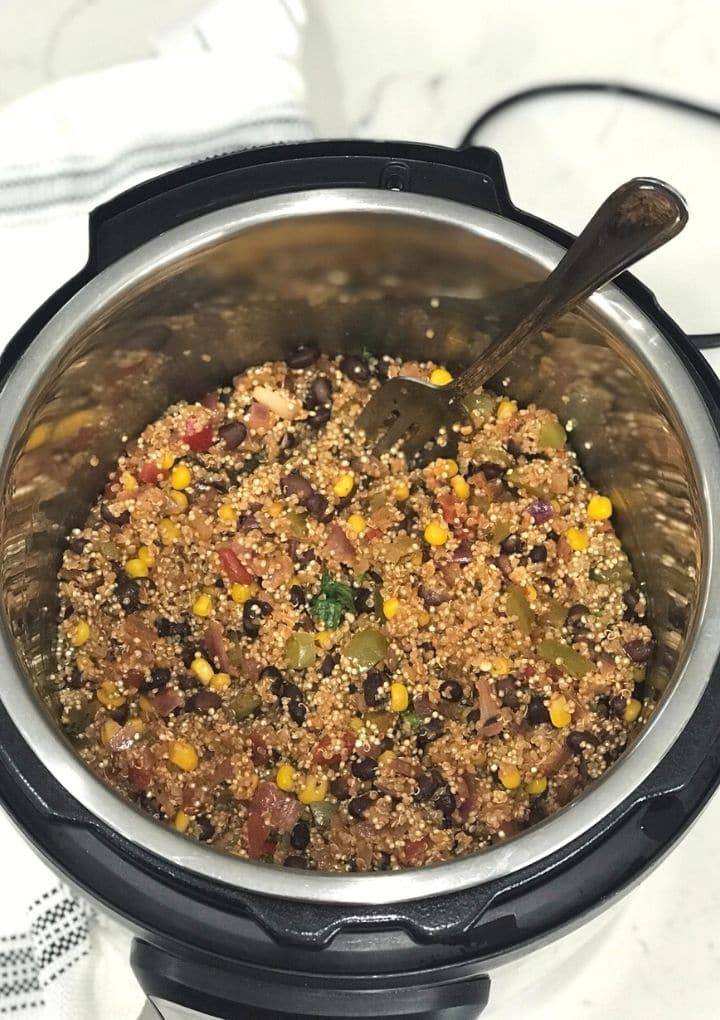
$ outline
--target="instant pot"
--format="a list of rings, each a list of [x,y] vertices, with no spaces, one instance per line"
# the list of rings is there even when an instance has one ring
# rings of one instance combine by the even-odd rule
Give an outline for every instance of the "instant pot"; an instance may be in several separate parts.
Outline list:
[[[132,966],[148,997],[147,1018],[477,1017],[495,994],[494,974],[519,974],[521,962],[554,938],[577,929],[647,874],[685,832],[715,789],[720,775],[719,566],[720,388],[706,361],[645,287],[626,273],[525,348],[492,385],[554,410],[567,425],[589,480],[614,500],[618,530],[647,594],[658,646],[645,694],[655,708],[648,723],[619,761],[578,799],[550,819],[476,855],[415,871],[339,875],[286,870],[229,856],[165,828],[105,786],[80,762],[52,715],[53,637],[57,622],[56,575],[68,529],[80,524],[124,444],[178,397],[194,400],[248,365],[279,357],[309,339],[328,352],[400,353],[461,367],[491,341],[509,312],[558,261],[570,236],[511,204],[498,155],[487,149],[452,150],[418,145],[341,142],[272,147],[216,158],[143,184],[94,211],[90,221],[90,256],[86,267],[40,307],[4,351],[0,400],[2,629],[0,637],[0,798],[38,853],[77,890],[135,931]]]

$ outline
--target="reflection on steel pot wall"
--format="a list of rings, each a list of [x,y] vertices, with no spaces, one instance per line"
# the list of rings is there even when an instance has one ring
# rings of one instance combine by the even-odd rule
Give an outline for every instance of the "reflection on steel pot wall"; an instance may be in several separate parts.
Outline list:
[[[250,364],[273,359],[311,338],[327,351],[374,351],[435,358],[457,367],[467,362],[497,329],[505,313],[558,258],[559,248],[525,227],[452,202],[403,194],[332,190],[264,199],[224,210],[170,231],[104,271],[59,312],[18,365],[5,396],[8,416],[17,408],[18,426],[5,440],[6,497],[2,510],[2,575],[5,613],[32,677],[43,688],[50,682],[55,601],[54,580],[66,524],[80,522],[122,445],[177,397],[194,399]],[[475,857],[410,875],[331,878],[311,873],[301,880],[183,843],[115,798],[76,765],[48,726],[42,732],[46,756],[99,816],[161,854],[182,853],[183,864],[224,880],[280,895],[352,902],[385,902],[459,888],[520,867],[582,832],[644,779],[673,741],[697,703],[717,656],[720,635],[699,628],[700,604],[709,592],[712,549],[707,491],[717,471],[718,446],[710,421],[671,347],[618,289],[610,286],[516,358],[495,384],[552,409],[572,425],[574,442],[592,483],[613,496],[620,531],[650,597],[654,628],[663,640],[652,678],[661,691],[678,675],[692,645],[693,666],[630,752],[599,783],[551,823]],[[19,726],[40,740],[25,694],[12,684],[5,702]]]

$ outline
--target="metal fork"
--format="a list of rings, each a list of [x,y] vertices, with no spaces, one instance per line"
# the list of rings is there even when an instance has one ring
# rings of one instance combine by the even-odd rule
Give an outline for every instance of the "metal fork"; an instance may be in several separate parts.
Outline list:
[[[457,451],[459,429],[471,421],[462,399],[478,389],[502,367],[522,343],[549,326],[563,314],[628,267],[678,234],[687,223],[688,213],[684,198],[670,185],[651,178],[635,178],[622,185],[606,199],[549,276],[536,287],[533,307],[523,310],[513,324],[460,375],[445,386],[406,377],[397,377],[387,381],[375,392],[359,416],[356,423],[379,455],[397,446],[409,458],[419,455],[427,462],[438,457],[453,457]]]

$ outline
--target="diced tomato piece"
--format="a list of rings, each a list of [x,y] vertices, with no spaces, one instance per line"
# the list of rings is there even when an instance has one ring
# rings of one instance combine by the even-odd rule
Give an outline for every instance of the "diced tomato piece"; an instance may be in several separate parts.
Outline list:
[[[366,529],[364,536],[365,540],[368,541],[381,536],[383,533],[379,528],[371,527]]]
[[[344,733],[342,738],[343,746],[339,751],[329,746],[331,739],[328,735],[321,737],[315,749],[313,756],[313,762],[316,764],[326,764],[337,765],[349,758],[355,748],[355,742],[356,738],[354,733],[348,730]]]
[[[254,764],[258,765],[267,763],[269,759],[269,752],[262,734],[257,731],[252,731],[249,735],[252,746],[251,756]]]
[[[411,865],[419,863],[423,860],[429,845],[429,841],[426,836],[420,839],[407,841],[402,848],[399,848],[397,854],[400,861],[404,864]]]
[[[182,696],[178,691],[171,687],[167,687],[149,699],[157,713],[162,717],[167,717],[181,705],[183,704],[183,700]]]
[[[140,467],[139,474],[140,481],[146,484],[152,484],[156,482],[160,474],[160,470],[158,466],[150,462],[147,462]]]
[[[248,856],[252,859],[259,859],[273,852],[274,847],[269,838],[272,828],[264,821],[261,809],[253,804],[248,814],[247,821],[247,846]]]
[[[196,427],[196,423],[191,419],[187,424],[183,435],[183,439],[192,450],[198,452],[207,452],[212,444],[214,439],[214,435],[212,425],[207,424],[198,429]]]
[[[130,669],[123,677],[123,684],[127,687],[137,690],[142,686],[146,678],[145,674],[142,670],[134,669]]]
[[[219,557],[222,569],[230,581],[245,584],[250,584],[254,579],[253,574],[245,567],[232,549],[228,547],[224,547],[218,550]]]

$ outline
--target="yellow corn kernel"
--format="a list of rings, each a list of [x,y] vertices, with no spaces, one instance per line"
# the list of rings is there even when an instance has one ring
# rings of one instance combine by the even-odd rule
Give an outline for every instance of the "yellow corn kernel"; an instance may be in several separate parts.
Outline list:
[[[213,609],[213,605],[212,598],[207,594],[202,594],[196,598],[192,606],[192,611],[194,615],[203,618],[210,616]]]
[[[384,765],[388,764],[394,760],[396,756],[393,751],[388,749],[381,753],[378,759],[379,764]]]
[[[170,477],[170,483],[173,489],[178,490],[183,490],[190,486],[192,479],[192,474],[189,468],[183,464],[177,464],[172,470]]]
[[[224,503],[219,508],[217,512],[218,518],[225,523],[232,525],[236,524],[238,515],[237,512],[230,504]]]
[[[510,764],[501,764],[498,769],[498,777],[501,783],[506,789],[511,790],[517,789],[521,784],[522,778],[517,766]]]
[[[446,458],[438,461],[439,472],[442,477],[449,479],[451,479],[458,475],[459,469],[457,462],[454,459]]]
[[[119,723],[112,719],[109,719],[102,723],[101,732],[101,738],[103,745],[108,746],[113,737],[121,728]]]
[[[410,492],[408,485],[403,482],[396,484],[393,490],[393,496],[398,502],[402,502],[408,499]]]
[[[398,611],[400,603],[397,598],[392,597],[384,600],[383,603],[383,614],[386,619],[390,620],[394,618]]]
[[[500,401],[497,410],[497,419],[503,419],[508,418],[516,413],[518,409],[517,403],[514,400],[504,399]]]
[[[510,670],[510,662],[508,658],[503,656],[492,659],[491,668],[492,675],[498,677],[507,675]]]
[[[532,583],[525,585],[525,594],[529,602],[533,602],[537,600],[538,594],[536,587]]]
[[[363,730],[364,726],[362,719],[358,717],[353,717],[350,721],[349,725],[355,734],[359,734]]]
[[[353,534],[358,535],[362,534],[366,530],[367,524],[365,518],[359,514],[352,514],[348,517],[347,524],[348,528]]]
[[[71,632],[70,637],[71,644],[75,647],[79,647],[83,645],[89,640],[91,632],[89,624],[84,620],[78,620]]]
[[[231,678],[229,674],[222,672],[217,673],[211,678],[209,686],[216,691],[222,691],[227,689],[231,683]]]
[[[131,719],[125,724],[124,729],[128,734],[140,736],[145,730],[145,723],[140,717],[136,717]]]
[[[345,472],[339,476],[333,487],[333,492],[336,497],[341,499],[347,497],[352,492],[355,482],[354,475],[350,472]]]
[[[171,742],[169,746],[168,757],[171,762],[184,771],[192,771],[198,766],[198,755],[196,749],[191,743],[180,740],[176,740]]]
[[[25,446],[25,450],[29,452],[40,447],[46,443],[50,437],[51,433],[51,426],[47,423],[41,423],[32,430]]]
[[[455,495],[461,500],[466,501],[470,495],[470,488],[466,480],[461,475],[456,475],[451,478],[450,485]]]
[[[549,709],[550,720],[553,726],[558,729],[566,727],[571,723],[572,718],[571,705],[565,697],[556,693],[550,698]]]
[[[96,693],[97,700],[105,707],[109,709],[113,709],[121,707],[125,702],[125,697],[119,692],[115,683],[111,680],[104,680],[101,684]]]
[[[583,551],[587,549],[590,543],[590,539],[586,532],[578,528],[570,527],[566,534],[566,538],[571,548],[575,551]]]
[[[642,702],[632,697],[628,702],[623,715],[624,721],[631,724],[637,720],[642,710]]]
[[[210,663],[204,658],[199,657],[194,659],[190,666],[190,670],[203,685],[208,685],[214,676],[214,670]]]
[[[184,492],[176,491],[174,490],[170,492],[170,498],[177,507],[182,511],[187,510],[189,503],[188,498]]]
[[[238,604],[243,604],[249,600],[253,593],[253,585],[248,584],[232,583],[230,590],[230,594],[233,601]]]
[[[158,526],[158,530],[161,542],[164,546],[168,546],[179,540],[181,536],[180,528],[176,523],[169,518],[160,519]]]
[[[529,780],[526,785],[526,790],[529,795],[534,796],[542,795],[547,790],[547,780],[544,776],[538,775]]]
[[[290,764],[284,763],[278,767],[276,775],[276,785],[282,790],[290,793],[293,789],[296,775],[295,770]]]
[[[125,565],[125,570],[128,575],[133,578],[144,578],[148,576],[149,572],[148,566],[140,557],[128,560]]]
[[[400,682],[395,682],[390,685],[390,703],[392,712],[400,713],[407,710],[409,703],[409,693],[406,685]]]
[[[636,683],[641,683],[645,681],[647,677],[647,667],[643,665],[634,667],[632,674],[633,681]]]
[[[138,550],[137,558],[150,567],[150,566],[154,565],[155,559],[154,553],[151,547],[145,546],[141,546]]]
[[[183,810],[179,810],[175,816],[174,821],[174,826],[177,831],[181,833],[186,832],[192,820],[190,816],[186,814]]]
[[[162,455],[160,465],[163,471],[168,471],[174,466],[176,458],[170,451],[165,451]]]
[[[587,513],[589,518],[596,521],[601,521],[609,519],[612,515],[613,511],[613,506],[612,501],[608,497],[600,495],[594,495],[590,500],[587,507]]]
[[[91,659],[86,655],[80,651],[75,658],[75,664],[78,670],[83,673],[89,671],[92,667],[93,664]]]
[[[326,630],[322,630],[317,632],[315,636],[316,641],[323,649],[328,650],[332,647],[333,642],[330,633]]]
[[[432,546],[442,546],[448,541],[449,534],[446,528],[436,522],[431,522],[426,527],[424,531],[424,539]]]
[[[283,504],[278,501],[273,501],[264,508],[266,513],[273,519],[276,519],[280,517],[284,510]]]
[[[63,440],[68,439],[76,435],[82,428],[95,422],[97,417],[97,412],[89,409],[75,411],[60,419],[55,425],[53,429],[53,438],[57,440]]]
[[[420,610],[417,615],[417,621],[419,626],[422,627],[426,626],[430,623],[431,617],[429,613],[424,610]]]
[[[139,695],[138,703],[142,711],[146,713],[153,713],[155,710],[153,705],[151,701],[144,695]]]
[[[308,776],[305,781],[298,795],[300,802],[304,804],[309,804],[318,803],[324,800],[327,794],[328,784],[326,778],[319,776]]]
[[[429,376],[429,380],[433,385],[442,386],[446,385],[452,381],[453,377],[451,373],[444,368],[440,367],[433,370]]]
[[[129,471],[123,471],[119,478],[123,489],[127,491],[131,491],[138,488],[138,483],[134,476]]]

